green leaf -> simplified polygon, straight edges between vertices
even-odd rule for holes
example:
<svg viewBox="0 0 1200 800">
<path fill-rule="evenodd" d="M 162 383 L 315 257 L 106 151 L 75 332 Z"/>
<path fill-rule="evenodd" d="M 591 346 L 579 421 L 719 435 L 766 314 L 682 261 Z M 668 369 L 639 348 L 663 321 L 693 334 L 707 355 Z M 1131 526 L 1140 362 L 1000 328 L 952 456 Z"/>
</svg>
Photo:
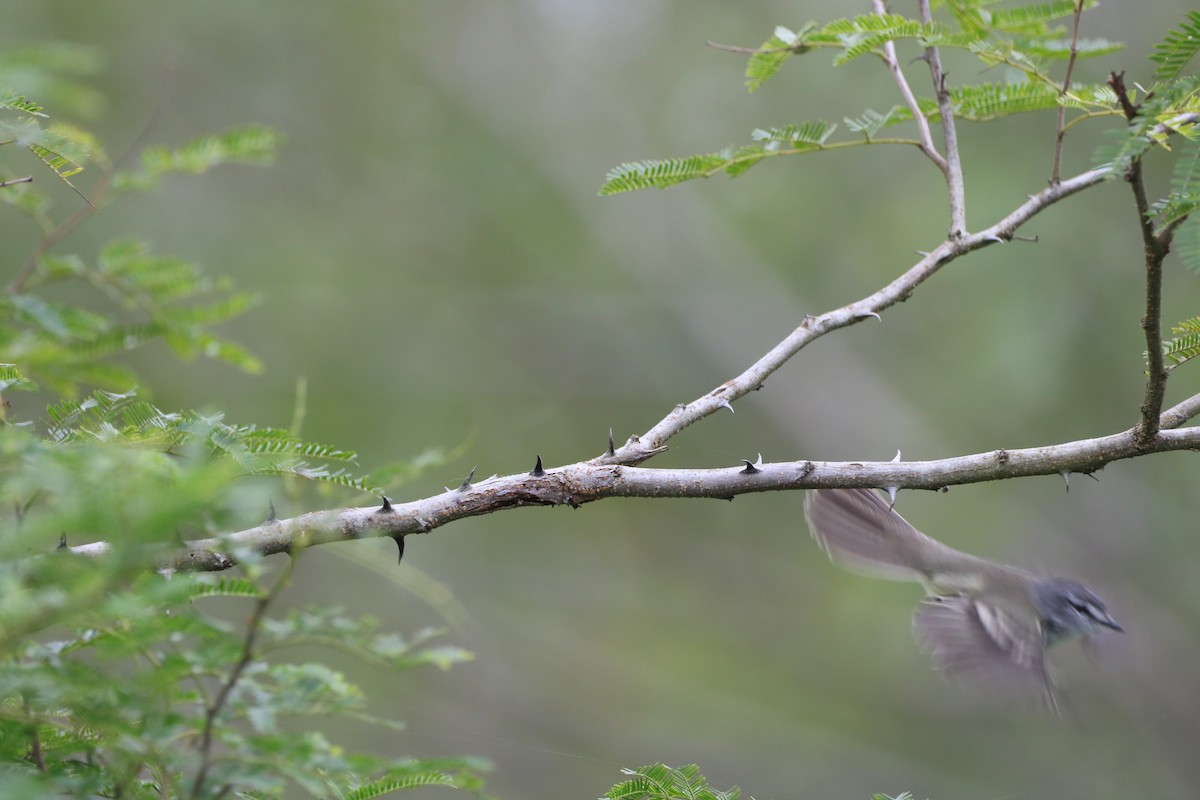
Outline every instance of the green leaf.
<svg viewBox="0 0 1200 800">
<path fill-rule="evenodd" d="M 991 30 L 1012 33 L 1034 34 L 1046 32 L 1048 23 L 1055 20 L 1073 17 L 1076 12 L 1076 0 L 1055 0 L 1055 2 L 1030 4 L 1025 6 L 1002 7 L 995 10 L 979 9 L 980 16 Z M 1095 6 L 1097 0 L 1088 0 L 1084 4 L 1084 11 Z"/>
<path fill-rule="evenodd" d="M 39 117 L 46 117 L 47 115 L 42 113 L 43 109 L 41 105 L 29 100 L 25 96 L 20 95 L 8 88 L 4 87 L 0 87 L 0 110 L 15 110 L 24 112 Z"/>
<path fill-rule="evenodd" d="M 1193 272 L 1200 273 L 1200 216 L 1192 216 L 1177 229 L 1174 241 L 1175 249 L 1184 265 Z"/>
<path fill-rule="evenodd" d="M 1170 81 L 1177 77 L 1200 48 L 1200 11 L 1190 11 L 1179 27 L 1168 32 L 1164 40 L 1155 46 L 1153 54 L 1148 57 L 1159 66 L 1155 69 L 1155 78 L 1162 81 Z"/>
<path fill-rule="evenodd" d="M 621 769 L 632 778 L 616 785 L 603 796 L 609 800 L 738 800 L 741 790 L 735 786 L 726 791 L 717 790 L 710 786 L 695 764 L 675 769 L 659 763 L 634 769 Z"/>
<path fill-rule="evenodd" d="M 804 42 L 805 37 L 817 28 L 816 23 L 808 22 L 797 32 L 782 26 L 777 26 L 773 34 L 750 58 L 745 71 L 746 85 L 750 92 L 756 91 L 768 80 L 775 75 L 790 56 L 804 53 L 810 49 Z"/>
<path fill-rule="evenodd" d="M 1200 317 L 1194 317 L 1178 323 L 1172 327 L 1172 332 L 1176 337 L 1163 342 L 1163 354 L 1171 363 L 1168 369 L 1173 369 L 1195 358 L 1200 356 Z"/>
<path fill-rule="evenodd" d="M 924 42 L 937 40 L 946 34 L 945 28 L 938 23 L 926 24 L 895 14 L 870 14 L 836 21 L 824 26 L 816 38 L 828 42 L 836 41 L 841 48 L 841 52 L 834 58 L 834 65 L 842 65 L 865 54 L 878 52 L 887 42 L 902 39 L 918 39 Z"/>
<path fill-rule="evenodd" d="M 23 390 L 31 390 L 36 388 L 36 384 L 24 375 L 15 364 L 0 364 L 0 393 L 10 389 Z M 0 405 L 0 420 L 4 414 L 4 409 Z"/>
<path fill-rule="evenodd" d="M 122 176 L 118 182 L 121 187 L 147 188 L 155 185 L 160 177 L 172 173 L 200 174 L 220 165 L 235 163 L 258 165 L 272 164 L 283 139 L 281 134 L 262 126 L 250 126 L 221 134 L 201 137 L 173 150 L 162 147 L 148 148 L 142 155 L 142 174 L 138 176 Z"/>
<path fill-rule="evenodd" d="M 720 153 L 712 153 L 679 158 L 624 163 L 610 170 L 599 192 L 602 196 L 649 188 L 665 188 L 685 181 L 709 176 L 727 165 L 730 158 Z"/>
</svg>

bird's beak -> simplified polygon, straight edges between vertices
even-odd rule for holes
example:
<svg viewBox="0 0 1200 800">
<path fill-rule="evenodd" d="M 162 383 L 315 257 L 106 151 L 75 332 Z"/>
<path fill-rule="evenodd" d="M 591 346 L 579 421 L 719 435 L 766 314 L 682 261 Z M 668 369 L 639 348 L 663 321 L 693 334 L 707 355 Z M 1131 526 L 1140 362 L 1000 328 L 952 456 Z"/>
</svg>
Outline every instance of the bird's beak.
<svg viewBox="0 0 1200 800">
<path fill-rule="evenodd" d="M 1104 616 L 1097 621 L 1104 626 L 1118 632 L 1124 632 L 1124 628 L 1109 614 L 1105 613 Z"/>
</svg>

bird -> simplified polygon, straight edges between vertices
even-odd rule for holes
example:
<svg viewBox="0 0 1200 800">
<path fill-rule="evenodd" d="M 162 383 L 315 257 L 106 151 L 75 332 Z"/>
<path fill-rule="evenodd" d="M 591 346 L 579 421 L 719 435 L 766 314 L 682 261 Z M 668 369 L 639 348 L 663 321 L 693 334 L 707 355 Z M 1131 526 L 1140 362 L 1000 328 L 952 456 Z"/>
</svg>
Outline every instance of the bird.
<svg viewBox="0 0 1200 800">
<path fill-rule="evenodd" d="M 1106 630 L 1124 631 L 1095 592 L 1077 580 L 1043 576 L 960 552 L 913 528 L 876 490 L 854 488 L 808 490 L 803 507 L 810 533 L 832 561 L 852 570 L 883 578 L 918 581 L 927 591 L 913 615 L 914 632 L 921 648 L 929 654 L 936 669 L 950 676 L 995 689 L 1039 696 L 1050 713 L 1061 714 L 1046 656 L 1047 648 L 1060 642 Z"/>
</svg>

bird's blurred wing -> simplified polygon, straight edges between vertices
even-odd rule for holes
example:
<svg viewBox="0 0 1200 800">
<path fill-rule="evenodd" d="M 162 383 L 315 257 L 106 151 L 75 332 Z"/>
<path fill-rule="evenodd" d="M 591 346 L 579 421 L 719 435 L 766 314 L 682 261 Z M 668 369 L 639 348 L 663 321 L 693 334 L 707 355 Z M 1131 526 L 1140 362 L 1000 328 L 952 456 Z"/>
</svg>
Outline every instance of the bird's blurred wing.
<svg viewBox="0 0 1200 800">
<path fill-rule="evenodd" d="M 935 597 L 923 600 L 914 614 L 914 630 L 920 646 L 930 654 L 935 667 L 947 675 L 970 684 L 984 692 L 1004 697 L 1039 698 L 1054 714 L 1059 711 L 1046 661 L 1044 637 L 1035 619 L 1023 622 L 1022 615 L 986 600 L 960 596 Z"/>
</svg>

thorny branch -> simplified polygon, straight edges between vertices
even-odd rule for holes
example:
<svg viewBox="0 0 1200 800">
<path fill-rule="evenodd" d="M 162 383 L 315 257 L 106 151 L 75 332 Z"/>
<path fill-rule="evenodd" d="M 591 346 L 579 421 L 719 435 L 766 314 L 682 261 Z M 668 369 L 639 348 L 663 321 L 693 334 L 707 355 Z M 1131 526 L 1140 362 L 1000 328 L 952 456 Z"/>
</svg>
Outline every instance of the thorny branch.
<svg viewBox="0 0 1200 800">
<path fill-rule="evenodd" d="M 826 462 L 806 460 L 770 463 L 744 461 L 741 465 L 715 469 L 652 469 L 591 461 L 462 484 L 441 494 L 408 503 L 385 502 L 381 507 L 351 508 L 314 512 L 290 519 L 267 521 L 259 526 L 220 537 L 187 542 L 186 547 L 160 559 L 159 568 L 216 571 L 234 567 L 239 549 L 250 549 L 263 555 L 294 551 L 307 546 L 381 536 L 398 537 L 429 532 L 456 520 L 518 507 L 567 505 L 575 509 L 583 504 L 614 497 L 733 498 L 742 494 L 823 487 L 866 487 L 943 489 L 949 486 L 1005 478 L 1078 473 L 1092 474 L 1115 461 L 1151 453 L 1200 448 L 1200 427 L 1177 428 L 1200 413 L 1200 393 L 1163 413 L 1160 430 L 1148 449 L 1139 444 L 1137 427 L 1112 435 L 1040 447 L 994 451 L 927 461 Z M 76 555 L 99 556 L 110 550 L 105 541 L 69 548 Z"/>
<path fill-rule="evenodd" d="M 394 537 L 403 550 L 403 536 L 426 533 L 455 520 L 522 506 L 580 505 L 609 497 L 704 497 L 730 500 L 744 493 L 828 487 L 878 487 L 895 494 L 900 488 L 945 489 L 952 485 L 1036 475 L 1094 473 L 1111 462 L 1158 452 L 1200 449 L 1200 426 L 1179 427 L 1200 414 L 1200 393 L 1162 412 L 1165 377 L 1158 326 L 1161 301 L 1161 266 L 1176 226 L 1156 231 L 1144 212 L 1148 208 L 1137 159 L 1126 177 L 1134 187 L 1147 255 L 1147 312 L 1144 321 L 1151 367 L 1139 425 L 1117 434 L 1041 447 L 994 451 L 927 461 L 840 462 L 796 461 L 770 463 L 743 461 L 743 466 L 720 469 L 647 469 L 636 466 L 667 449 L 667 441 L 680 431 L 763 386 L 767 378 L 808 344 L 827 333 L 870 319 L 909 297 L 918 286 L 956 258 L 992 244 L 1012 241 L 1023 224 L 1059 200 L 1106 181 L 1111 175 L 1111 167 L 1096 168 L 1054 183 L 1031 197 L 994 225 L 975 233 L 966 232 L 961 165 L 945 77 L 936 48 L 925 51 L 937 92 L 946 146 L 946 176 L 951 198 L 952 226 L 948 238 L 880 290 L 860 300 L 816 316 L 809 316 L 790 334 L 745 371 L 692 402 L 679 405 L 644 434 L 631 436 L 620 448 L 615 447 L 610 432 L 607 450 L 593 459 L 546 470 L 539 457 L 532 472 L 472 482 L 473 473 L 454 490 L 408 503 L 393 503 L 385 496 L 380 507 L 333 509 L 281 520 L 273 515 L 261 525 L 224 536 L 186 542 L 183 548 L 158 557 L 158 568 L 215 571 L 235 566 L 239 550 L 249 549 L 261 555 L 292 553 L 312 545 L 380 536 Z M 1121 74 L 1109 79 L 1128 118 L 1138 113 L 1124 89 Z M 100 556 L 112 549 L 109 543 L 101 541 L 65 549 L 80 556 Z M 1170 124 L 1160 124 L 1150 131 L 1151 136 L 1171 134 Z M 920 0 L 921 19 L 929 21 L 929 1 Z"/>
</svg>

